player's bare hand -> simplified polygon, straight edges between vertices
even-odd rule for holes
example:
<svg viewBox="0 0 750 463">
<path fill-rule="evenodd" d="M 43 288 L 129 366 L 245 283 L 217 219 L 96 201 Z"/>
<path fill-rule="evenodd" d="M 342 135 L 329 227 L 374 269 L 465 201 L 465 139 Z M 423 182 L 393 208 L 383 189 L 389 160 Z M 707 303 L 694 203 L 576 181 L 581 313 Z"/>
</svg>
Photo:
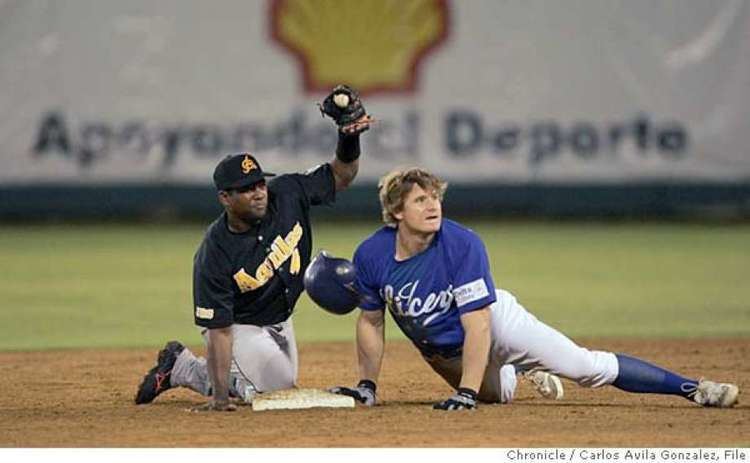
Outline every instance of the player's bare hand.
<svg viewBox="0 0 750 463">
<path fill-rule="evenodd" d="M 237 406 L 229 401 L 216 401 L 212 400 L 207 403 L 194 407 L 189 410 L 192 412 L 231 412 L 237 410 Z"/>
<path fill-rule="evenodd" d="M 369 115 L 366 114 L 354 122 L 350 124 L 340 127 L 341 132 L 349 135 L 361 133 L 368 130 L 372 124 L 377 121 Z"/>
</svg>

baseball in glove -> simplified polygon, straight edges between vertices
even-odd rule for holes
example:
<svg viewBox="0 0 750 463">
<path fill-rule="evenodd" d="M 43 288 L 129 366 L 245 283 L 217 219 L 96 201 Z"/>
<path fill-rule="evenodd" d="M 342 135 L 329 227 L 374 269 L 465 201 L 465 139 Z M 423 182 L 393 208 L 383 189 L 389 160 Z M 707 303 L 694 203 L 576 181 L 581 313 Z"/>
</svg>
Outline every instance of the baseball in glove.
<svg viewBox="0 0 750 463">
<path fill-rule="evenodd" d="M 322 115 L 327 116 L 333 119 L 341 132 L 349 135 L 361 133 L 369 129 L 370 125 L 375 120 L 367 114 L 357 92 L 353 89 L 345 85 L 337 85 L 319 106 Z"/>
</svg>

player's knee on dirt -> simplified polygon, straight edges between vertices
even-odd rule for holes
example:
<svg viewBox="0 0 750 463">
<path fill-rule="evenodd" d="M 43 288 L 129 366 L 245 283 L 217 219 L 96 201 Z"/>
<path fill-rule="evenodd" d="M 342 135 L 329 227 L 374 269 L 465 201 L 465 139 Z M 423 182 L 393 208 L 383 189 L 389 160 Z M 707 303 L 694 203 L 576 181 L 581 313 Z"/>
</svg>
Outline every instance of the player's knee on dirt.
<svg viewBox="0 0 750 463">
<path fill-rule="evenodd" d="M 515 366 L 508 364 L 498 368 L 498 365 L 490 363 L 485 374 L 479 393 L 477 394 L 477 398 L 480 402 L 489 403 L 510 403 L 514 398 L 517 385 L 517 378 Z M 460 375 L 456 381 L 456 385 L 460 384 Z"/>
<path fill-rule="evenodd" d="M 261 377 L 256 380 L 253 379 L 253 383 L 259 392 L 268 392 L 290 388 L 294 387 L 297 379 L 295 374 L 295 370 L 287 357 L 270 357 L 265 367 L 261 369 L 262 373 Z"/>
<path fill-rule="evenodd" d="M 500 382 L 499 399 L 501 403 L 506 404 L 512 402 L 513 398 L 514 398 L 517 385 L 517 379 L 516 370 L 513 365 L 504 365 L 499 371 Z"/>
</svg>

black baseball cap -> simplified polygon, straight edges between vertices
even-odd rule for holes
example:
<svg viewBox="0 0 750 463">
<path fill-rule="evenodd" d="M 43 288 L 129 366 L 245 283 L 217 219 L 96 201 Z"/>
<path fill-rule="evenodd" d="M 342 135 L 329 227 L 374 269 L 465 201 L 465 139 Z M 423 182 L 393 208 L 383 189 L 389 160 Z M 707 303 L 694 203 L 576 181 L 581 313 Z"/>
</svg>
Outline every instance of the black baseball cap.
<svg viewBox="0 0 750 463">
<path fill-rule="evenodd" d="M 248 153 L 231 154 L 221 160 L 214 170 L 213 179 L 217 190 L 227 190 L 236 189 L 252 185 L 262 180 L 266 177 L 276 176 L 275 174 L 263 171 L 260 165 L 255 157 Z"/>
</svg>

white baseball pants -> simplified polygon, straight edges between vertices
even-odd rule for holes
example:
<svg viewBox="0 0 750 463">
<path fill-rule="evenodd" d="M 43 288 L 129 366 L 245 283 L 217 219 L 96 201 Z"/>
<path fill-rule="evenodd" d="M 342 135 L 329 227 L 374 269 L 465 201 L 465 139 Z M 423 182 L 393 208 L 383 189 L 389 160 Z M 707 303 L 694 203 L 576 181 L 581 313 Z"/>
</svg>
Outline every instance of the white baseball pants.
<svg viewBox="0 0 750 463">
<path fill-rule="evenodd" d="M 491 345 L 488 365 L 479 394 L 479 399 L 486 402 L 501 402 L 506 403 L 512 401 L 516 385 L 515 373 L 539 369 L 572 380 L 585 387 L 599 387 L 614 382 L 619 372 L 617 357 L 611 352 L 593 351 L 579 346 L 562 333 L 540 321 L 523 307 L 510 292 L 498 288 L 496 302 L 491 305 Z M 439 356 L 425 358 L 429 365 L 453 387 L 457 388 L 460 382 L 462 370 L 461 356 L 447 359 Z M 504 365 L 513 365 L 516 369 L 503 368 Z"/>
</svg>

